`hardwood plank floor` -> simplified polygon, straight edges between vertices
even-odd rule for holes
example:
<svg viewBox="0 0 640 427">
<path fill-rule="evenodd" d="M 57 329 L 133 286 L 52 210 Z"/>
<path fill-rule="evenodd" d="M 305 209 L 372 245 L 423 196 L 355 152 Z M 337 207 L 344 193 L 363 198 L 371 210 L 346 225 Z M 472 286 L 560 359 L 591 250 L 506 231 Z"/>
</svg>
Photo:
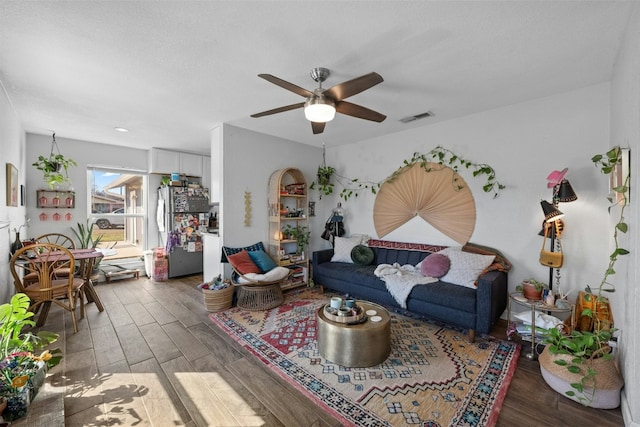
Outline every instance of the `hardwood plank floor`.
<svg viewBox="0 0 640 427">
<path fill-rule="evenodd" d="M 203 277 L 197 275 L 163 282 L 154 282 L 144 277 L 97 284 L 96 289 L 106 309 L 100 314 L 93 303 L 86 306 L 86 319 L 79 320 L 79 332 L 74 335 L 68 312 L 53 306 L 44 329 L 62 334 L 57 344 L 64 352 L 63 362 L 50 372 L 44 389 L 39 393 L 26 418 L 12 426 L 87 426 L 126 425 L 149 426 L 267 426 L 324 427 L 341 425 L 282 379 L 270 371 L 208 319 L 201 292 L 196 287 Z M 597 410 L 583 407 L 550 389 L 540 375 L 538 363 L 525 358 L 528 343 L 524 343 L 517 369 L 499 417 L 498 426 L 623 426 L 620 410 Z M 491 333 L 498 338 L 505 338 L 505 323 L 500 323 Z"/>
</svg>

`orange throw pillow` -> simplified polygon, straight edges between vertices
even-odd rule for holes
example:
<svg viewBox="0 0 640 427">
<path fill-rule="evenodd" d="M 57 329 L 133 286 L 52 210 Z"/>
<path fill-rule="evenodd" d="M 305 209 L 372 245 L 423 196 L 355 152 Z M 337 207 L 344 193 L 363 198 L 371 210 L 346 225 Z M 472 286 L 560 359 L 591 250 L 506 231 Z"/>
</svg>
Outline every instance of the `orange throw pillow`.
<svg viewBox="0 0 640 427">
<path fill-rule="evenodd" d="M 244 274 L 253 273 L 260 274 L 261 272 L 260 268 L 254 263 L 249 254 L 246 250 L 242 250 L 242 251 L 232 255 L 227 256 L 228 260 L 237 271 L 244 275 Z"/>
</svg>

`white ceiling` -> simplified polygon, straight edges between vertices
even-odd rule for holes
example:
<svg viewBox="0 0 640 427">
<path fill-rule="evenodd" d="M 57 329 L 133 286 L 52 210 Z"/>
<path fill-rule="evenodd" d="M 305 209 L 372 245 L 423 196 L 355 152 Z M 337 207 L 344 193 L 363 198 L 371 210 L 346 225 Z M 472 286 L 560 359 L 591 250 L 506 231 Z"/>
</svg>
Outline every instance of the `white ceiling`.
<svg viewBox="0 0 640 427">
<path fill-rule="evenodd" d="M 201 1 L 0 1 L 0 80 L 27 131 L 44 135 L 55 131 L 57 136 L 140 148 L 161 147 L 206 153 L 209 146 L 209 130 L 217 123 L 223 122 L 307 144 L 336 146 L 603 82 L 609 79 L 634 1 Z M 317 86 L 308 73 L 314 66 L 328 67 L 332 73 L 324 88 L 375 71 L 386 81 L 348 100 L 388 115 L 380 124 L 338 114 L 321 135 L 313 135 L 301 109 L 261 118 L 248 117 L 254 113 L 305 100 L 256 76 L 265 72 L 311 90 Z M 436 116 L 404 125 L 398 119 L 430 110 Z M 130 129 L 129 133 L 114 132 L 116 125 Z"/>
</svg>

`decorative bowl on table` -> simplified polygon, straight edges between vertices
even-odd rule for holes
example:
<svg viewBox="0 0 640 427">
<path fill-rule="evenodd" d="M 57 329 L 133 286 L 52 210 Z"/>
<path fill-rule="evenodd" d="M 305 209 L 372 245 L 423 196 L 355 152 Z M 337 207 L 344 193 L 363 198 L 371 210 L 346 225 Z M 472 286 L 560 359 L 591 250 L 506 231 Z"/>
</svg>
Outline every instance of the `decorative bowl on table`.
<svg viewBox="0 0 640 427">
<path fill-rule="evenodd" d="M 366 320 L 366 315 L 365 311 L 361 307 L 356 304 L 353 308 L 348 308 L 343 305 L 340 309 L 334 308 L 329 305 L 331 304 L 325 304 L 323 310 L 324 316 L 329 320 L 338 323 L 349 324 L 360 323 Z"/>
</svg>

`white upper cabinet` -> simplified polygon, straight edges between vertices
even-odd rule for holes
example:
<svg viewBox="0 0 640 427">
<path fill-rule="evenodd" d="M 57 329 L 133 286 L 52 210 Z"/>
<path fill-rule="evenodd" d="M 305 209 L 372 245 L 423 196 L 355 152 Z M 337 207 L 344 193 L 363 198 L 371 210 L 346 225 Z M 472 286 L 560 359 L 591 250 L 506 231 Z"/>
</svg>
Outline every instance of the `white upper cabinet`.
<svg viewBox="0 0 640 427">
<path fill-rule="evenodd" d="M 203 160 L 201 155 L 186 153 L 180 153 L 180 173 L 188 176 L 201 177 L 203 176 Z"/>
<path fill-rule="evenodd" d="M 203 156 L 195 154 L 178 152 L 164 149 L 152 148 L 149 152 L 149 173 L 169 174 L 177 172 L 186 176 L 199 177 L 203 177 Z"/>
</svg>

